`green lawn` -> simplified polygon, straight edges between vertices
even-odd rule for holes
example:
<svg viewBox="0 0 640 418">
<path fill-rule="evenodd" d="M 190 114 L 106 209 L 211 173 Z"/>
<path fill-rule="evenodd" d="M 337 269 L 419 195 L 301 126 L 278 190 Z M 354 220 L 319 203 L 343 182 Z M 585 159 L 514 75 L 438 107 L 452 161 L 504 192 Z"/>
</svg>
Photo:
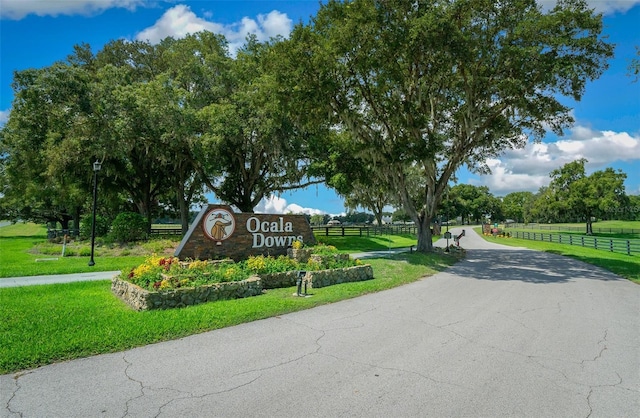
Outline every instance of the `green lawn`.
<svg viewBox="0 0 640 418">
<path fill-rule="evenodd" d="M 478 234 L 488 241 L 511 246 L 524 247 L 541 251 L 549 252 L 578 259 L 585 262 L 602 267 L 634 282 L 640 284 L 640 256 L 615 253 L 602 250 L 598 250 L 565 244 L 553 243 L 546 242 L 512 238 L 495 238 L 491 236 L 483 236 L 481 228 L 473 228 Z"/>
<path fill-rule="evenodd" d="M 58 255 L 44 254 L 34 254 L 30 252 L 35 246 L 45 241 L 45 237 L 41 239 L 28 237 L 2 237 L 0 241 L 0 278 L 7 277 L 77 273 L 95 271 L 113 271 L 127 269 L 144 262 L 145 256 L 95 257 L 96 266 L 88 267 L 89 256 L 62 257 Z"/>
<path fill-rule="evenodd" d="M 358 252 L 367 251 L 386 250 L 396 248 L 405 248 L 417 245 L 417 238 L 415 235 L 408 234 L 404 235 L 391 235 L 362 237 L 354 236 L 350 237 L 332 236 L 316 236 L 317 241 L 328 245 L 332 245 L 336 247 L 342 252 Z M 434 237 L 435 240 L 440 237 Z"/>
<path fill-rule="evenodd" d="M 111 293 L 109 281 L 85 282 L 0 289 L 0 373 L 8 373 L 65 360 L 103 353 L 119 351 L 134 347 L 167 340 L 305 309 L 399 286 L 443 270 L 454 262 L 453 258 L 434 255 L 402 253 L 391 258 L 366 260 L 373 266 L 375 278 L 369 281 L 344 284 L 313 290 L 313 298 L 300 298 L 293 296 L 295 288 L 269 290 L 261 296 L 244 299 L 209 303 L 180 309 L 140 312 L 133 311 Z"/>
</svg>

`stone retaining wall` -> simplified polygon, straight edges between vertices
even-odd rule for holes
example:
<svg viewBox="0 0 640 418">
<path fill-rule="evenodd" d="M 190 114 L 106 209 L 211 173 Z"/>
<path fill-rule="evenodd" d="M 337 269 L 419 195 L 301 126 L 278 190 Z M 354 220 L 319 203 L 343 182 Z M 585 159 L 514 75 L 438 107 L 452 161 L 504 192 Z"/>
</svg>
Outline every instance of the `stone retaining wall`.
<svg viewBox="0 0 640 418">
<path fill-rule="evenodd" d="M 364 265 L 340 269 L 336 269 L 315 271 L 308 271 L 305 277 L 311 289 L 312 288 L 319 288 L 342 283 L 353 282 L 368 280 L 373 278 L 373 270 L 371 265 Z"/>
<path fill-rule="evenodd" d="M 246 280 L 237 282 L 216 283 L 195 288 L 182 288 L 159 291 L 149 291 L 127 281 L 122 280 L 115 276 L 112 280 L 112 292 L 132 308 L 139 311 L 143 310 L 164 309 L 189 306 L 212 301 L 234 299 L 260 295 L 264 289 L 271 289 L 295 286 L 298 276 L 298 271 L 288 271 L 290 272 L 277 273 L 254 276 Z M 370 264 L 345 268 L 315 271 L 308 271 L 304 278 L 309 288 L 319 288 L 342 283 L 368 280 L 373 278 L 373 270 Z"/>
<path fill-rule="evenodd" d="M 263 290 L 260 277 L 255 276 L 246 280 L 235 282 L 216 283 L 195 288 L 182 288 L 151 292 L 129 282 L 121 280 L 116 277 L 112 280 L 112 292 L 135 310 L 165 309 L 193 305 L 213 301 L 242 298 L 260 295 Z"/>
<path fill-rule="evenodd" d="M 259 277 L 261 278 L 263 289 L 269 289 L 284 288 L 294 286 L 295 287 L 299 272 L 296 270 L 292 271 L 282 272 L 278 273 L 262 274 Z"/>
</svg>

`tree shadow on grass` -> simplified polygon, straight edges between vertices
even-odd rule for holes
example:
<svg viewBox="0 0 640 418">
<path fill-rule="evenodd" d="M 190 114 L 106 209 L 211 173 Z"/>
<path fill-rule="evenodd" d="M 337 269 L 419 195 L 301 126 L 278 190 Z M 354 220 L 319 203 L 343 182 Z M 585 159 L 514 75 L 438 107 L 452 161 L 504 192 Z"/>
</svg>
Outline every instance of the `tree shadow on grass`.
<svg viewBox="0 0 640 418">
<path fill-rule="evenodd" d="M 425 266 L 437 271 L 442 271 L 455 264 L 458 260 L 453 257 L 440 255 L 441 254 L 427 254 L 415 252 L 404 252 L 393 254 L 384 257 L 393 260 L 404 261 L 410 264 Z"/>
<path fill-rule="evenodd" d="M 324 242 L 330 245 L 332 245 L 338 248 L 342 251 L 380 251 L 387 250 L 394 245 L 394 241 L 390 237 L 378 236 L 367 237 L 347 236 L 343 237 L 337 236 L 332 236 L 330 237 L 317 237 L 316 239 L 320 242 Z"/>
</svg>

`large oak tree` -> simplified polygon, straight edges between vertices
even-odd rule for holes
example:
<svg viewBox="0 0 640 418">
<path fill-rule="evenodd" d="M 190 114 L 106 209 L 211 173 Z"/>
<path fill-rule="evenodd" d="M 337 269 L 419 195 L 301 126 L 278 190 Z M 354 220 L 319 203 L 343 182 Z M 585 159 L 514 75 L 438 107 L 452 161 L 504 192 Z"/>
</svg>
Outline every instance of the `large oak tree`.
<svg viewBox="0 0 640 418">
<path fill-rule="evenodd" d="M 358 157 L 366 164 L 374 164 L 386 186 L 396 193 L 405 210 L 418 226 L 418 251 L 428 251 L 432 249 L 430 223 L 435 217 L 450 179 L 464 165 L 475 171 L 487 172 L 486 159 L 508 148 L 521 147 L 531 138 L 540 139 L 548 128 L 559 134 L 572 123 L 569 107 L 561 102 L 563 95 L 579 101 L 588 82 L 600 76 L 614 48 L 602 40 L 602 19 L 579 0 L 560 1 L 551 11 L 543 12 L 533 0 L 451 0 L 447 1 L 355 0 L 326 2 L 308 25 L 297 25 L 286 47 L 289 54 L 291 88 L 289 95 L 305 118 L 332 122 L 339 129 L 347 130 L 359 147 Z M 419 194 L 414 196 L 408 178 L 417 169 L 422 180 Z"/>
</svg>

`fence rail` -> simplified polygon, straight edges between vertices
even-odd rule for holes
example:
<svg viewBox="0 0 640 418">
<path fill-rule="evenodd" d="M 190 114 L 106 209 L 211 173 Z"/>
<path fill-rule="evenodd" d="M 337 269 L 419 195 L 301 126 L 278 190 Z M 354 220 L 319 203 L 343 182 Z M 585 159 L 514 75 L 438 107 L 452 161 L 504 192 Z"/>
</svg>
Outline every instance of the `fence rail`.
<svg viewBox="0 0 640 418">
<path fill-rule="evenodd" d="M 382 235 L 397 235 L 406 234 L 417 235 L 417 227 L 408 225 L 390 225 L 377 227 L 371 226 L 312 226 L 311 228 L 315 236 L 357 236 L 364 237 Z"/>
<path fill-rule="evenodd" d="M 153 227 L 155 228 L 151 228 L 150 233 L 151 236 L 170 235 L 181 235 L 182 231 L 181 227 L 177 228 L 157 228 Z"/>
<path fill-rule="evenodd" d="M 511 232 L 512 237 L 537 241 L 541 241 L 561 244 L 574 245 L 602 250 L 630 255 L 635 254 L 640 254 L 640 240 L 633 240 L 617 239 L 589 236 L 581 236 L 546 233 L 522 231 Z"/>
<path fill-rule="evenodd" d="M 567 226 L 530 224 L 524 224 L 515 223 L 506 225 L 507 228 L 528 229 L 558 231 L 573 232 L 579 232 L 584 233 L 586 229 L 586 226 Z M 640 235 L 640 229 L 634 228 L 593 228 L 593 233 L 610 234 L 636 234 Z"/>
<path fill-rule="evenodd" d="M 47 237 L 50 239 L 66 236 L 76 237 L 80 235 L 79 230 L 77 229 L 48 229 L 47 233 Z M 181 235 L 182 231 L 181 227 L 153 227 L 150 231 L 150 236 L 175 235 Z"/>
<path fill-rule="evenodd" d="M 316 236 L 361 236 L 397 235 L 406 234 L 417 235 L 417 227 L 410 225 L 390 225 L 381 227 L 371 226 L 312 226 L 311 229 Z M 152 227 L 150 231 L 150 236 L 175 235 L 181 235 L 182 231 L 180 227 Z M 66 235 L 77 236 L 80 232 L 77 230 L 48 230 L 49 238 Z"/>
</svg>

